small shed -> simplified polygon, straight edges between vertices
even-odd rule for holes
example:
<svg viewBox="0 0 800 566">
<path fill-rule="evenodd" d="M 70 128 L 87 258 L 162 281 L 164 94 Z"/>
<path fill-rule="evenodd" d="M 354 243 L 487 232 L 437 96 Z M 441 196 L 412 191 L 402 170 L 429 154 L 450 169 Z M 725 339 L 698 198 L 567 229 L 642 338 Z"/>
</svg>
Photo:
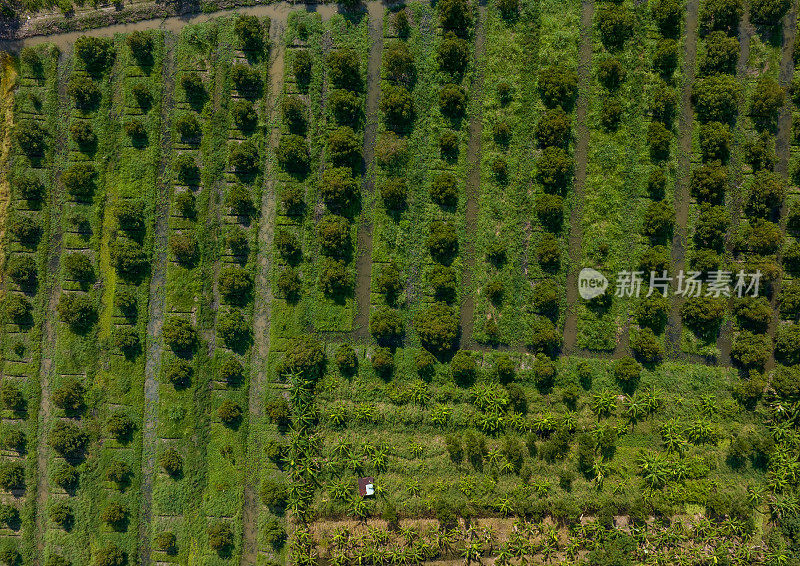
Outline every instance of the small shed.
<svg viewBox="0 0 800 566">
<path fill-rule="evenodd" d="M 374 478 L 370 477 L 363 477 L 358 480 L 359 495 L 362 497 L 368 497 L 374 495 Z"/>
</svg>

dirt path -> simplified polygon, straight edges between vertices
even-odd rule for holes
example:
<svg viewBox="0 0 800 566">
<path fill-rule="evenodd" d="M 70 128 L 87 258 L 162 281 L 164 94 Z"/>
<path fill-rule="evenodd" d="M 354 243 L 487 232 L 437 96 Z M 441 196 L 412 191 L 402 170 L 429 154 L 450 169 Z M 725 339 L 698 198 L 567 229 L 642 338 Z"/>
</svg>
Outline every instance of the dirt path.
<svg viewBox="0 0 800 566">
<path fill-rule="evenodd" d="M 592 1 L 584 0 L 582 4 L 581 25 L 581 42 L 579 50 L 579 92 L 575 118 L 578 135 L 574 154 L 575 170 L 573 204 L 570 216 L 569 255 L 570 261 L 566 284 L 566 299 L 567 305 L 564 325 L 563 350 L 568 355 L 576 353 L 578 332 L 577 325 L 579 304 L 578 287 L 578 276 L 581 268 L 583 232 L 582 228 L 582 208 L 587 168 L 590 132 L 587 122 L 587 116 L 591 91 L 591 80 L 592 36 L 590 32 L 592 25 L 594 6 Z"/>
<path fill-rule="evenodd" d="M 67 158 L 67 144 L 57 144 L 53 165 L 55 172 L 53 183 L 54 190 L 47 196 L 50 200 L 50 247 L 47 260 L 47 303 L 46 312 L 52 315 L 45 317 L 42 327 L 42 356 L 38 373 L 40 382 L 40 405 L 38 415 L 38 435 L 43 439 L 50 413 L 50 379 L 53 368 L 53 356 L 55 348 L 57 320 L 54 316 L 61 290 L 61 286 L 58 277 L 63 241 L 61 221 L 64 204 L 64 191 L 61 182 L 61 174 L 60 167 Z M 37 546 L 40 556 L 44 556 L 45 536 L 47 525 L 46 513 L 49 494 L 49 484 L 47 470 L 48 447 L 46 442 L 41 441 L 37 443 L 37 485 L 36 516 Z M 61 51 L 58 61 L 58 89 L 59 109 L 67 109 L 71 107 L 67 93 L 67 83 L 71 73 L 70 51 Z M 61 120 L 57 125 L 59 130 L 52 139 L 66 139 L 66 120 Z"/>
<path fill-rule="evenodd" d="M 258 554 L 258 526 L 259 502 L 257 493 L 258 467 L 261 456 L 261 438 L 255 423 L 263 419 L 263 403 L 267 379 L 267 367 L 270 348 L 270 326 L 272 291 L 269 283 L 273 245 L 276 207 L 276 182 L 273 176 L 273 160 L 267 157 L 258 233 L 258 259 L 256 277 L 256 288 L 253 321 L 255 341 L 251 365 L 252 371 L 249 394 L 249 409 L 251 434 L 248 441 L 248 452 L 251 471 L 244 489 L 243 520 L 243 548 L 241 560 L 241 566 L 255 566 Z M 270 72 L 270 105 L 268 112 L 270 131 L 269 148 L 276 147 L 281 131 L 276 127 L 279 114 L 278 100 L 283 87 L 283 79 L 285 47 L 280 40 L 286 25 L 286 18 L 271 21 L 270 36 L 274 49 Z"/>
<path fill-rule="evenodd" d="M 362 213 L 364 222 L 359 226 L 357 239 L 359 254 L 357 260 L 357 274 L 355 295 L 357 307 L 352 338 L 361 340 L 369 338 L 370 291 L 373 241 L 372 207 L 375 188 L 375 173 L 373 163 L 378 126 L 378 110 L 381 82 L 380 70 L 383 45 L 383 23 L 384 7 L 381 2 L 370 2 L 367 6 L 369 17 L 370 50 L 368 64 L 366 114 L 366 123 L 364 133 L 362 168 L 363 177 L 361 191 L 362 201 L 366 206 Z"/>
<path fill-rule="evenodd" d="M 741 121 L 737 119 L 731 152 L 731 163 L 730 168 L 733 172 L 726 197 L 726 204 L 730 218 L 730 226 L 726 236 L 726 250 L 730 255 L 733 242 L 731 236 L 737 232 L 739 223 L 739 218 L 742 205 L 740 191 L 743 180 L 742 170 L 743 166 L 741 155 L 743 151 L 738 134 L 741 127 Z M 740 49 L 737 65 L 736 77 L 739 82 L 743 81 L 747 73 L 747 64 L 750 54 L 750 40 L 754 31 L 749 20 L 749 13 L 746 12 L 740 21 L 739 32 Z M 720 330 L 716 345 L 720 352 L 719 363 L 725 365 L 730 365 L 731 361 L 730 356 L 733 334 L 733 321 L 728 315 Z M 739 105 L 738 112 L 739 117 L 744 116 L 746 109 L 746 101 L 742 100 Z"/>
<path fill-rule="evenodd" d="M 793 104 L 791 99 L 788 95 L 779 115 L 776 142 L 776 152 L 777 160 L 775 171 L 787 180 L 789 176 L 790 143 L 791 137 Z M 779 81 L 782 87 L 788 89 L 793 77 L 794 69 L 793 52 L 797 27 L 797 2 L 793 2 L 792 7 L 783 22 L 783 39 L 779 77 Z M 771 299 L 773 311 L 773 317 L 768 330 L 770 337 L 774 339 L 779 320 L 777 305 L 777 299 L 783 281 L 779 278 L 774 285 L 774 292 Z M 787 217 L 785 213 L 786 199 L 784 199 L 780 213 L 780 225 L 785 235 L 786 229 Z M 780 249 L 777 258 L 778 265 L 783 262 Z M 768 362 L 768 369 L 774 366 L 774 358 Z"/>
<path fill-rule="evenodd" d="M 11 132 L 14 124 L 13 103 L 14 88 L 17 76 L 10 57 L 0 54 L 0 96 L 0 226 L 0 241 L 4 241 L 7 213 L 10 202 L 10 190 L 9 181 L 6 174 L 8 170 L 8 163 L 11 146 Z M 4 273 L 5 259 L 5 248 L 1 248 L 0 253 L 0 273 Z M 4 281 L 0 281 L 0 291 L 4 295 L 5 288 Z"/>
<path fill-rule="evenodd" d="M 676 219 L 671 249 L 673 277 L 685 269 L 685 256 L 688 234 L 688 221 L 691 197 L 689 188 L 690 176 L 694 109 L 691 103 L 691 93 L 696 74 L 696 57 L 697 53 L 699 0 L 689 0 L 687 5 L 686 26 L 684 40 L 683 75 L 684 79 L 681 94 L 681 112 L 678 125 L 678 145 L 679 149 L 678 166 L 678 174 L 675 180 L 674 198 Z M 668 319 L 666 335 L 667 357 L 674 358 L 680 355 L 680 342 L 682 330 L 681 307 L 683 301 L 677 296 L 673 296 L 672 305 Z"/>
<path fill-rule="evenodd" d="M 476 259 L 475 241 L 478 221 L 481 165 L 481 140 L 483 128 L 483 94 L 485 70 L 483 55 L 485 51 L 486 29 L 486 6 L 482 3 L 478 8 L 478 16 L 475 28 L 475 48 L 474 57 L 476 69 L 470 89 L 473 106 L 469 126 L 469 136 L 466 160 L 469 166 L 466 188 L 465 223 L 468 234 L 464 259 L 464 266 L 461 292 L 464 299 L 460 306 L 460 348 L 475 348 L 476 344 L 473 335 L 475 303 L 473 285 L 473 272 Z"/>
<path fill-rule="evenodd" d="M 160 371 L 162 350 L 161 332 L 164 320 L 166 274 L 168 262 L 167 252 L 170 192 L 171 184 L 167 174 L 172 145 L 171 122 L 174 86 L 176 37 L 166 33 L 166 43 L 163 69 L 164 91 L 162 104 L 160 161 L 158 170 L 157 207 L 162 213 L 156 215 L 154 231 L 154 247 L 147 330 L 147 345 L 145 367 L 143 422 L 142 479 L 141 493 L 142 503 L 139 530 L 139 563 L 144 566 L 150 562 L 150 524 L 152 517 L 152 491 L 154 482 L 158 421 L 158 408 L 159 394 L 157 377 Z"/>
</svg>

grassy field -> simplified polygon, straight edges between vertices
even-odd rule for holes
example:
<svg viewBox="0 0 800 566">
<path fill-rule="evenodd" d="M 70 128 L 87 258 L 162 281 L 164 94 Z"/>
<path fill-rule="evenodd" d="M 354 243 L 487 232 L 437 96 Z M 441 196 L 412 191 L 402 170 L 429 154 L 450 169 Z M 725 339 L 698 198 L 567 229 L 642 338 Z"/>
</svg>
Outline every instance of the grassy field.
<svg viewBox="0 0 800 566">
<path fill-rule="evenodd" d="M 232 15 L 184 25 L 178 34 L 158 29 L 104 38 L 82 37 L 66 51 L 44 43 L 5 59 L 0 134 L 0 208 L 4 195 L 0 415 L 0 563 L 9 566 L 221 565 L 447 563 L 680 564 L 796 564 L 798 347 L 795 266 L 798 145 L 793 61 L 795 9 L 766 24 L 757 3 L 723 21 L 708 16 L 711 3 L 492 1 L 439 0 L 398 5 L 277 12 L 275 18 Z M 710 249 L 730 271 L 759 267 L 767 273 L 764 298 L 747 302 L 725 297 L 699 313 L 677 298 L 612 297 L 617 272 L 651 265 L 711 270 Z M 597 268 L 612 282 L 607 299 L 566 304 L 569 275 L 585 266 Z M 711 159 L 709 125 L 731 134 L 724 160 Z M 722 170 L 719 195 L 699 192 L 700 173 Z M 703 86 L 729 75 L 741 92 L 726 87 L 705 98 Z M 708 214 L 726 214 L 714 244 L 708 242 Z M 713 49 L 725 42 L 727 61 L 712 70 Z M 374 496 L 359 496 L 358 479 L 372 477 Z M 565 335 L 575 314 L 578 336 Z M 758 193 L 767 177 L 775 194 Z"/>
</svg>

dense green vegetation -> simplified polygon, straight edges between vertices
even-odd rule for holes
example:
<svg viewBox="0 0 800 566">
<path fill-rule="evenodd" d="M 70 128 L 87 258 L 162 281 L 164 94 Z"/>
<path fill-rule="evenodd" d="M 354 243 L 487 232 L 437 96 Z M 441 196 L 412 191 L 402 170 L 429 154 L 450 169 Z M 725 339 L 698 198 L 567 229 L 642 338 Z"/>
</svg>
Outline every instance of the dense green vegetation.
<svg viewBox="0 0 800 566">
<path fill-rule="evenodd" d="M 547 0 L 440 0 L 434 4 L 340 6 L 337 13 L 294 9 L 281 21 L 240 14 L 183 26 L 179 36 L 158 29 L 107 38 L 83 36 L 62 53 L 48 45 L 25 48 L 4 65 L 0 137 L 0 197 L 7 196 L 3 250 L 0 415 L 0 564 L 57 566 L 158 564 L 374 564 L 493 560 L 498 564 L 795 564 L 800 558 L 796 532 L 800 339 L 800 211 L 797 196 L 800 132 L 789 3 L 728 0 L 564 3 Z M 713 297 L 612 296 L 617 271 L 673 270 L 678 262 L 706 276 L 719 269 L 763 272 L 759 298 Z M 568 280 L 586 265 L 612 280 L 605 296 L 567 304 Z M 373 477 L 374 496 L 359 496 L 358 479 Z M 355 296 L 367 273 L 369 296 Z M 369 305 L 364 329 L 355 311 Z"/>
</svg>

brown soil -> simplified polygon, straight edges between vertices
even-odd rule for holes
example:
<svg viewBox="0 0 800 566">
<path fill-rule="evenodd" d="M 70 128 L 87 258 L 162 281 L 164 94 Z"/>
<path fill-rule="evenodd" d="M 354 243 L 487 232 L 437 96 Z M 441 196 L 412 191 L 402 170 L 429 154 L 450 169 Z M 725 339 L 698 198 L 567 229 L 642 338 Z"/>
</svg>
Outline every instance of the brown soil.
<svg viewBox="0 0 800 566">
<path fill-rule="evenodd" d="M 699 0 L 689 0 L 687 8 L 683 71 L 684 80 L 681 93 L 681 112 L 678 125 L 678 144 L 680 152 L 678 167 L 679 173 L 675 181 L 675 190 L 674 194 L 676 221 L 671 250 L 673 275 L 685 269 L 685 254 L 688 234 L 687 232 L 691 198 L 689 188 L 691 160 L 693 121 L 693 108 L 691 102 L 691 92 L 696 73 L 696 57 L 697 53 Z M 666 337 L 667 354 L 672 357 L 680 356 L 680 341 L 682 329 L 682 322 L 680 312 L 682 301 L 680 297 L 674 296 L 668 321 Z"/>
<path fill-rule="evenodd" d="M 171 112 L 174 88 L 176 37 L 167 34 L 163 68 L 164 90 L 161 121 L 161 151 L 158 175 L 157 199 L 158 207 L 163 213 L 156 216 L 154 231 L 154 247 L 153 268 L 150 285 L 150 299 L 148 305 L 147 343 L 145 366 L 143 421 L 142 478 L 142 512 L 139 526 L 140 548 L 140 564 L 147 564 L 150 556 L 150 525 L 152 517 L 152 493 L 154 477 L 157 439 L 159 394 L 157 376 L 160 372 L 162 345 L 160 338 L 164 320 L 166 274 L 168 262 L 167 253 L 170 189 L 170 180 L 165 173 L 168 169 L 172 145 Z"/>
<path fill-rule="evenodd" d="M 792 8 L 785 17 L 783 23 L 783 38 L 779 79 L 781 86 L 788 90 L 794 71 L 793 52 L 797 30 L 797 2 L 793 2 Z M 793 104 L 790 97 L 787 97 L 784 105 L 779 115 L 776 142 L 776 149 L 777 161 L 775 171 L 787 180 L 789 175 L 790 141 L 791 137 Z M 779 278 L 774 287 L 774 292 L 772 296 L 772 306 L 774 314 L 768 330 L 769 335 L 774 339 L 779 319 L 777 302 L 782 282 Z M 780 225 L 785 234 L 786 229 L 787 215 L 785 214 L 786 200 L 784 200 L 780 213 Z M 768 368 L 774 367 L 774 358 L 768 362 Z M 779 250 L 777 260 L 780 265 L 782 258 Z"/>
<path fill-rule="evenodd" d="M 374 156 L 378 125 L 378 109 L 380 94 L 380 76 L 381 56 L 383 45 L 383 21 L 384 7 L 382 3 L 377 1 L 367 3 L 370 22 L 370 48 L 368 64 L 366 114 L 366 124 L 364 132 L 363 157 L 362 172 L 363 176 L 362 189 L 362 200 L 368 207 L 372 207 L 372 196 L 375 191 L 375 171 L 370 169 Z M 356 290 L 355 295 L 357 306 L 353 332 L 354 338 L 363 340 L 369 337 L 370 292 L 373 239 L 373 227 L 368 209 L 358 230 L 358 248 Z"/>
<path fill-rule="evenodd" d="M 590 1 L 584 1 L 582 5 L 581 24 L 581 39 L 578 70 L 579 80 L 579 92 L 575 119 L 578 135 L 575 150 L 575 178 L 573 204 L 570 216 L 569 250 L 570 264 L 566 284 L 566 296 L 567 306 L 564 326 L 563 349 L 567 355 L 576 353 L 578 331 L 577 326 L 579 302 L 578 291 L 578 275 L 581 268 L 583 235 L 582 228 L 582 206 L 586 177 L 590 131 L 587 122 L 587 117 L 591 87 L 591 78 L 592 36 L 591 32 L 594 4 Z"/>
<path fill-rule="evenodd" d="M 469 137 L 466 160 L 470 165 L 466 187 L 465 226 L 472 236 L 467 239 L 461 292 L 464 299 L 460 307 L 460 321 L 461 325 L 460 340 L 460 348 L 475 348 L 476 344 L 473 335 L 475 302 L 472 284 L 475 261 L 475 232 L 478 223 L 480 184 L 481 162 L 480 158 L 482 129 L 483 129 L 482 96 L 484 84 L 485 64 L 483 58 L 486 35 L 486 5 L 480 5 L 475 30 L 475 54 L 476 70 L 470 90 L 475 103 L 472 109 L 469 126 Z"/>
</svg>

